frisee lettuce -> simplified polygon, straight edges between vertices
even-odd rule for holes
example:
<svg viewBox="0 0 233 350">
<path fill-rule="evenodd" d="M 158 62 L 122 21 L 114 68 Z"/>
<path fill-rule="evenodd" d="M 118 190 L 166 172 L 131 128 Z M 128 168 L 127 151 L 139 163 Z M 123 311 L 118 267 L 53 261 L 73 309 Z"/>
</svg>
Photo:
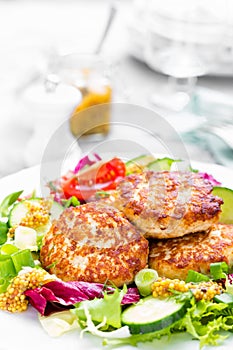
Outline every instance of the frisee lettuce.
<svg viewBox="0 0 233 350">
<path fill-rule="evenodd" d="M 206 301 L 202 300 L 197 302 L 196 303 L 194 297 L 191 301 L 191 306 L 184 317 L 180 322 L 180 326 L 184 328 L 187 332 L 200 341 L 200 348 L 206 345 L 217 345 L 229 336 L 225 335 L 221 335 L 221 331 L 227 331 L 233 329 L 230 320 L 233 322 L 233 316 L 223 316 L 222 311 L 223 310 L 228 308 L 227 304 L 220 303 L 216 303 L 211 301 Z"/>
<path fill-rule="evenodd" d="M 80 337 L 82 337 L 85 332 L 89 332 L 93 335 L 106 338 L 113 339 L 122 339 L 127 338 L 131 335 L 130 334 L 128 326 L 121 327 L 112 331 L 107 331 L 109 332 L 103 331 L 100 329 L 105 328 L 107 319 L 105 316 L 102 322 L 96 325 L 94 323 L 91 316 L 86 304 L 84 306 L 84 310 L 86 318 L 86 326 L 82 331 Z"/>
<path fill-rule="evenodd" d="M 120 346 L 127 345 L 136 346 L 138 343 L 152 341 L 155 339 L 159 339 L 164 336 L 168 336 L 171 340 L 173 333 L 188 332 L 194 339 L 199 340 L 200 349 L 207 345 L 218 345 L 230 335 L 222 332 L 233 330 L 233 311 L 225 304 L 202 300 L 197 302 L 193 297 L 189 302 L 191 302 L 184 317 L 170 326 L 161 330 L 150 333 L 131 335 L 127 336 L 128 331 L 123 327 L 116 331 L 109 332 L 103 327 L 107 325 L 107 320 L 104 316 L 108 317 L 109 310 L 101 313 L 103 315 L 102 319 L 102 323 L 96 325 L 96 317 L 92 318 L 93 310 L 87 308 L 87 303 L 93 303 L 93 301 L 85 301 L 84 312 L 87 321 L 85 330 L 95 335 L 103 338 L 103 345 L 114 346 Z M 99 312 L 100 309 L 97 309 L 94 314 Z M 188 301 L 189 296 L 187 293 L 186 297 Z M 179 294 L 175 297 L 179 299 Z"/>
<path fill-rule="evenodd" d="M 178 333 L 183 331 L 185 330 L 181 328 L 180 321 L 176 321 L 178 322 L 174 323 L 168 327 L 161 330 L 149 333 L 139 334 L 135 334 L 128 337 L 125 337 L 112 339 L 106 336 L 102 335 L 102 337 L 104 337 L 102 345 L 112 346 L 116 347 L 117 346 L 129 345 L 133 346 L 137 346 L 138 343 L 149 342 L 154 340 L 155 339 L 161 339 L 161 337 L 166 336 L 170 339 L 173 333 Z M 106 331 L 105 334 L 107 333 Z"/>
</svg>

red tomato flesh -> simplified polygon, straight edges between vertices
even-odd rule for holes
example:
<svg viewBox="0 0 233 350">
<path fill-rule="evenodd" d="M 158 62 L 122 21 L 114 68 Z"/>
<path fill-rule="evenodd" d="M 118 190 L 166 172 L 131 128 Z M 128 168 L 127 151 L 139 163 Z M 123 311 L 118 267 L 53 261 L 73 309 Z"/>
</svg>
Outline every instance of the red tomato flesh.
<svg viewBox="0 0 233 350">
<path fill-rule="evenodd" d="M 117 183 L 120 179 L 126 175 L 126 170 L 124 162 L 118 158 L 114 158 L 107 162 L 99 162 L 93 165 L 86 169 L 82 170 L 76 175 L 65 181 L 62 188 L 65 196 L 67 199 L 75 195 L 80 201 L 85 201 L 92 196 L 98 191 L 108 190 L 115 189 Z"/>
</svg>

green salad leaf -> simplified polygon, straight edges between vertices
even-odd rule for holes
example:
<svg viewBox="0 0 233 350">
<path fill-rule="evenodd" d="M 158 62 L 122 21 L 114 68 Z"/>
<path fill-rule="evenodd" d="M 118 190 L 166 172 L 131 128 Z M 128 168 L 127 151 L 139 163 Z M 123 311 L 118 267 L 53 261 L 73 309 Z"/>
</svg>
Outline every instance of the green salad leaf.
<svg viewBox="0 0 233 350">
<path fill-rule="evenodd" d="M 7 238 L 8 226 L 6 222 L 4 222 L 0 221 L 0 245 L 4 244 L 7 240 Z"/>
<path fill-rule="evenodd" d="M 54 313 L 48 316 L 41 316 L 39 313 L 38 316 L 39 320 L 44 330 L 52 337 L 56 337 L 60 336 L 65 333 L 74 330 L 79 329 L 79 326 L 76 317 L 69 311 L 71 310 L 64 310 L 66 311 L 62 311 Z"/>
<path fill-rule="evenodd" d="M 0 216 L 5 217 L 7 217 L 9 213 L 9 209 L 11 206 L 19 197 L 23 192 L 23 190 L 21 191 L 15 192 L 10 194 L 4 198 L 0 205 Z"/>
<path fill-rule="evenodd" d="M 73 196 L 68 199 L 64 199 L 62 200 L 62 204 L 65 208 L 69 208 L 70 206 L 75 207 L 80 205 L 80 201 L 78 200 L 76 196 Z"/>
<path fill-rule="evenodd" d="M 228 309 L 228 305 L 223 303 L 217 303 L 210 301 L 206 301 L 202 300 L 197 302 L 192 298 L 191 305 L 184 317 L 181 321 L 180 327 L 183 328 L 196 339 L 200 340 L 200 349 L 206 345 L 217 345 L 226 338 L 229 336 L 227 335 L 222 335 L 220 331 L 227 331 L 233 329 L 232 325 L 233 321 L 233 317 L 227 311 L 225 317 L 222 311 Z"/>
<path fill-rule="evenodd" d="M 186 283 L 191 282 L 197 283 L 200 282 L 204 281 L 208 281 L 210 280 L 208 276 L 193 270 L 190 270 L 189 269 L 188 274 L 185 281 Z"/>
<path fill-rule="evenodd" d="M 221 279 L 222 278 L 226 278 L 226 275 L 229 271 L 229 266 L 225 263 L 227 262 L 215 262 L 210 264 L 210 272 L 212 276 L 213 280 Z"/>
<path fill-rule="evenodd" d="M 86 312 L 87 309 L 90 314 L 92 321 L 99 323 L 104 322 L 106 326 L 111 326 L 115 328 L 121 328 L 121 313 L 122 309 L 121 304 L 121 300 L 126 293 L 127 289 L 125 285 L 122 290 L 115 289 L 114 293 L 110 294 L 105 291 L 103 299 L 96 298 L 92 300 L 87 300 L 77 303 L 72 311 L 77 317 L 80 321 L 84 321 L 84 324 L 87 319 Z"/>
<path fill-rule="evenodd" d="M 231 308 L 229 308 L 227 304 L 203 300 L 196 302 L 194 298 L 191 299 L 190 305 L 185 316 L 180 320 L 166 328 L 152 333 L 138 334 L 120 338 L 110 338 L 106 337 L 103 341 L 103 345 L 120 346 L 128 344 L 134 346 L 141 342 L 153 341 L 155 339 L 159 339 L 163 336 L 167 336 L 171 339 L 173 333 L 187 332 L 195 339 L 199 340 L 200 344 L 200 349 L 207 345 L 218 345 L 230 335 L 225 334 L 221 331 L 229 331 L 233 330 L 233 312 Z"/>
<path fill-rule="evenodd" d="M 135 334 L 128 337 L 121 338 L 119 337 L 114 339 L 107 337 L 106 336 L 103 340 L 103 345 L 114 346 L 121 346 L 126 345 L 137 346 L 138 343 L 145 342 L 149 342 L 154 340 L 155 339 L 160 339 L 164 336 L 168 336 L 168 338 L 171 338 L 172 334 L 175 333 L 179 333 L 185 330 L 181 328 L 181 326 L 180 321 L 176 321 L 178 322 L 172 324 L 172 325 L 161 330 L 149 333 L 139 334 Z"/>
</svg>

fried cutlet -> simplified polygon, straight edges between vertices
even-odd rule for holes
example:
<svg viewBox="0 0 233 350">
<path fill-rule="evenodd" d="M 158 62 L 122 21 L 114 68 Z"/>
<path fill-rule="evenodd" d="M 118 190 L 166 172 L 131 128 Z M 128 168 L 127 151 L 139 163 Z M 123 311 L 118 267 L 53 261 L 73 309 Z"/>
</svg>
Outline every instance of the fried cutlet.
<svg viewBox="0 0 233 350">
<path fill-rule="evenodd" d="M 93 202 L 81 206 L 68 208 L 63 212 L 58 220 L 54 222 L 50 230 L 44 237 L 40 255 L 40 259 L 43 267 L 60 278 L 65 281 L 79 280 L 89 282 L 112 283 L 117 286 L 121 286 L 133 282 L 135 274 L 147 265 L 148 255 L 148 242 L 134 226 L 128 221 L 120 211 L 115 208 L 101 203 Z"/>
<path fill-rule="evenodd" d="M 211 194 L 212 186 L 210 182 L 197 173 L 189 172 L 170 172 L 166 171 L 158 172 L 148 171 L 140 174 L 132 174 L 120 181 L 115 192 L 114 197 L 113 205 L 123 212 L 128 219 L 138 228 L 143 231 L 145 238 L 165 238 L 180 237 L 192 232 L 206 231 L 218 220 L 223 200 Z"/>
<path fill-rule="evenodd" d="M 185 280 L 187 274 L 190 269 L 205 274 L 209 274 L 210 270 L 210 263 L 225 261 L 231 268 L 233 265 L 233 225 L 215 224 L 212 229 L 207 232 L 199 232 L 194 235 L 190 234 L 183 237 L 163 240 L 153 240 L 150 242 L 149 263 L 149 267 L 155 269 L 162 278 L 162 276 L 173 279 L 177 278 Z"/>
</svg>

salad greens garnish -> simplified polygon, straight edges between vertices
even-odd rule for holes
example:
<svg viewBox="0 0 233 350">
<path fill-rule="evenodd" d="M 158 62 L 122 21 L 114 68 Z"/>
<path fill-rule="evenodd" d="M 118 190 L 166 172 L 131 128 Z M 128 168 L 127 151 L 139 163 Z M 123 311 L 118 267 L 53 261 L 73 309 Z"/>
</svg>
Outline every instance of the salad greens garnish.
<svg viewBox="0 0 233 350">
<path fill-rule="evenodd" d="M 126 326 L 121 327 L 107 332 L 100 330 L 106 328 L 106 318 L 104 318 L 102 322 L 96 325 L 93 321 L 90 313 L 87 307 L 87 305 L 84 305 L 84 309 L 86 320 L 86 326 L 82 331 L 80 336 L 82 337 L 85 332 L 89 332 L 93 335 L 110 339 L 114 339 L 116 338 L 119 340 L 130 337 L 130 333 L 128 327 Z"/>
<path fill-rule="evenodd" d="M 10 194 L 4 198 L 0 204 L 0 245 L 4 244 L 7 240 L 8 226 L 8 217 L 11 206 L 16 202 L 19 197 L 23 192 L 24 191 L 19 191 Z"/>
<path fill-rule="evenodd" d="M 185 281 L 187 282 L 185 283 L 192 282 L 196 283 L 204 281 L 208 281 L 211 279 L 208 276 L 201 273 L 197 272 L 193 270 L 189 270 L 188 273 L 188 274 Z"/>
<path fill-rule="evenodd" d="M 209 301 L 202 300 L 197 303 L 193 297 L 190 302 L 190 306 L 182 319 L 174 323 L 170 326 L 161 330 L 150 333 L 131 335 L 130 337 L 114 339 L 103 339 L 103 345 L 108 345 L 117 346 L 129 344 L 130 345 L 135 346 L 140 342 L 151 341 L 155 339 L 159 339 L 164 335 L 171 337 L 172 334 L 186 331 L 195 339 L 199 340 L 200 344 L 200 349 L 207 345 L 217 345 L 229 336 L 221 334 L 221 331 L 228 331 L 233 329 L 233 319 L 232 310 L 228 309 L 227 305 L 220 303 L 220 304 Z"/>
<path fill-rule="evenodd" d="M 82 321 L 87 321 L 86 312 L 87 309 L 89 313 L 93 322 L 97 322 L 100 323 L 104 321 L 105 330 L 110 326 L 117 328 L 121 328 L 121 313 L 122 309 L 121 304 L 123 297 L 126 293 L 127 289 L 125 285 L 122 290 L 115 289 L 114 293 L 110 294 L 108 292 L 104 292 L 104 295 L 102 299 L 96 298 L 92 300 L 88 300 L 75 304 L 75 308 L 71 312 L 75 314 L 83 326 L 87 323 Z"/>
<path fill-rule="evenodd" d="M 6 222 L 1 222 L 0 220 L 0 245 L 5 243 L 7 240 L 7 238 L 8 226 Z"/>
<path fill-rule="evenodd" d="M 103 345 L 120 346 L 128 344 L 135 346 L 139 343 L 159 339 L 163 336 L 171 337 L 175 333 L 186 332 L 199 342 L 201 348 L 207 345 L 219 345 L 233 330 L 233 275 L 229 274 L 229 268 L 225 261 L 210 264 L 210 272 L 209 276 L 193 270 L 189 271 L 185 282 L 196 286 L 206 282 L 217 283 L 222 286 L 222 293 L 214 296 L 211 300 L 203 298 L 198 300 L 195 296 L 193 288 L 183 292 L 173 289 L 168 289 L 169 295 L 168 300 L 173 300 L 176 305 L 185 304 L 184 314 L 178 319 L 174 317 L 172 323 L 167 327 L 166 321 L 164 328 L 156 331 L 142 334 L 130 334 L 130 326 L 124 326 L 122 314 L 131 305 L 139 305 L 144 302 L 145 296 L 153 297 L 152 285 L 158 277 L 156 270 L 145 269 L 140 271 L 135 277 L 135 284 L 128 288 L 124 285 L 122 289 L 102 284 L 76 281 L 72 282 L 64 282 L 53 276 L 54 280 L 50 280 L 24 292 L 33 307 L 37 309 L 40 314 L 39 318 L 42 325 L 51 336 L 57 336 L 71 330 L 81 329 L 81 336 L 88 332 L 103 339 Z M 41 248 L 43 236 L 48 226 L 40 225 L 42 229 L 41 233 L 36 227 L 36 242 L 34 236 L 28 242 L 24 234 L 23 243 L 27 242 L 27 246 L 20 246 L 16 244 L 15 236 L 12 238 L 11 234 L 15 235 L 15 226 L 11 223 L 18 218 L 19 211 L 15 210 L 17 205 L 21 204 L 22 215 L 25 215 L 20 196 L 24 191 L 20 191 L 9 194 L 0 204 L 0 294 L 5 293 L 12 280 L 21 273 L 25 266 L 44 271 L 42 268 L 36 266 L 30 246 Z M 156 171 L 161 170 L 169 171 L 174 163 L 182 160 L 167 157 L 158 159 L 144 155 L 126 162 L 126 174 L 138 172 L 143 169 Z M 227 188 L 223 188 L 220 183 L 209 174 L 200 172 L 196 169 L 190 168 L 191 172 L 197 172 L 205 179 L 211 182 L 214 187 L 213 193 L 224 199 L 225 204 L 222 208 L 221 220 L 229 220 L 225 223 L 232 223 L 232 205 L 233 191 Z M 67 180 L 65 176 L 60 179 L 49 182 L 48 185 L 53 195 L 53 201 L 57 202 L 62 205 L 56 209 L 60 212 L 65 208 L 80 206 L 83 200 L 74 195 L 62 196 L 61 185 Z M 91 160 L 87 155 L 79 161 L 74 170 L 70 172 L 68 178 L 78 178 L 78 171 L 85 173 L 91 165 L 97 163 L 102 159 L 94 153 Z M 93 198 L 98 199 L 110 197 L 111 189 L 103 187 L 103 190 L 96 191 Z M 41 199 L 34 192 L 26 198 L 32 203 Z M 54 261 L 48 268 L 56 265 L 58 261 Z M 124 175 L 116 173 L 116 178 Z M 138 314 L 138 318 L 145 316 Z"/>
<path fill-rule="evenodd" d="M 120 338 L 120 337 L 114 339 L 110 339 L 107 337 L 104 338 L 102 343 L 103 345 L 112 346 L 121 346 L 126 345 L 137 346 L 138 344 L 139 343 L 148 342 L 152 341 L 156 339 L 161 339 L 161 337 L 166 336 L 170 339 L 171 339 L 172 334 L 177 333 L 183 332 L 185 330 L 181 328 L 180 321 L 178 321 L 173 324 L 161 330 L 149 333 L 140 334 L 136 334 L 125 337 Z"/>
<path fill-rule="evenodd" d="M 27 266 L 34 267 L 35 265 L 34 261 L 31 254 L 30 250 L 26 249 L 28 250 L 23 250 L 13 251 L 13 253 L 8 255 L 1 254 L 0 257 L 0 293 L 4 293 L 5 292 L 13 277 L 17 275 L 19 271 L 21 271 L 24 266 Z"/>
<path fill-rule="evenodd" d="M 68 199 L 63 199 L 62 198 L 61 203 L 64 207 L 65 208 L 71 207 L 69 206 L 75 207 L 80 205 L 80 201 L 78 200 L 76 196 L 73 196 Z"/>
<path fill-rule="evenodd" d="M 21 191 L 15 192 L 10 194 L 4 198 L 0 205 L 0 216 L 5 217 L 7 217 L 8 216 L 10 207 L 12 206 L 23 192 L 23 190 Z"/>
<path fill-rule="evenodd" d="M 227 273 L 229 272 L 229 268 L 226 262 L 217 262 L 215 263 L 211 263 L 210 266 L 210 273 L 214 281 L 220 279 L 225 278 Z"/>
<path fill-rule="evenodd" d="M 52 337 L 57 337 L 62 335 L 67 332 L 80 329 L 80 327 L 76 318 L 69 310 L 64 310 L 66 311 L 62 311 L 49 315 L 51 316 L 41 316 L 39 313 L 39 320 L 43 328 L 46 329 L 47 333 Z"/>
<path fill-rule="evenodd" d="M 222 303 L 217 303 L 210 301 L 203 300 L 196 302 L 193 298 L 191 301 L 191 306 L 184 317 L 180 322 L 180 326 L 179 327 L 184 329 L 196 339 L 200 340 L 200 348 L 206 345 L 218 345 L 222 341 L 228 337 L 227 335 L 222 335 L 220 331 L 226 331 L 232 329 L 232 325 L 228 325 L 229 321 L 229 317 L 233 323 L 233 316 L 223 316 L 221 312 L 222 310 L 227 309 L 227 305 Z"/>
</svg>

